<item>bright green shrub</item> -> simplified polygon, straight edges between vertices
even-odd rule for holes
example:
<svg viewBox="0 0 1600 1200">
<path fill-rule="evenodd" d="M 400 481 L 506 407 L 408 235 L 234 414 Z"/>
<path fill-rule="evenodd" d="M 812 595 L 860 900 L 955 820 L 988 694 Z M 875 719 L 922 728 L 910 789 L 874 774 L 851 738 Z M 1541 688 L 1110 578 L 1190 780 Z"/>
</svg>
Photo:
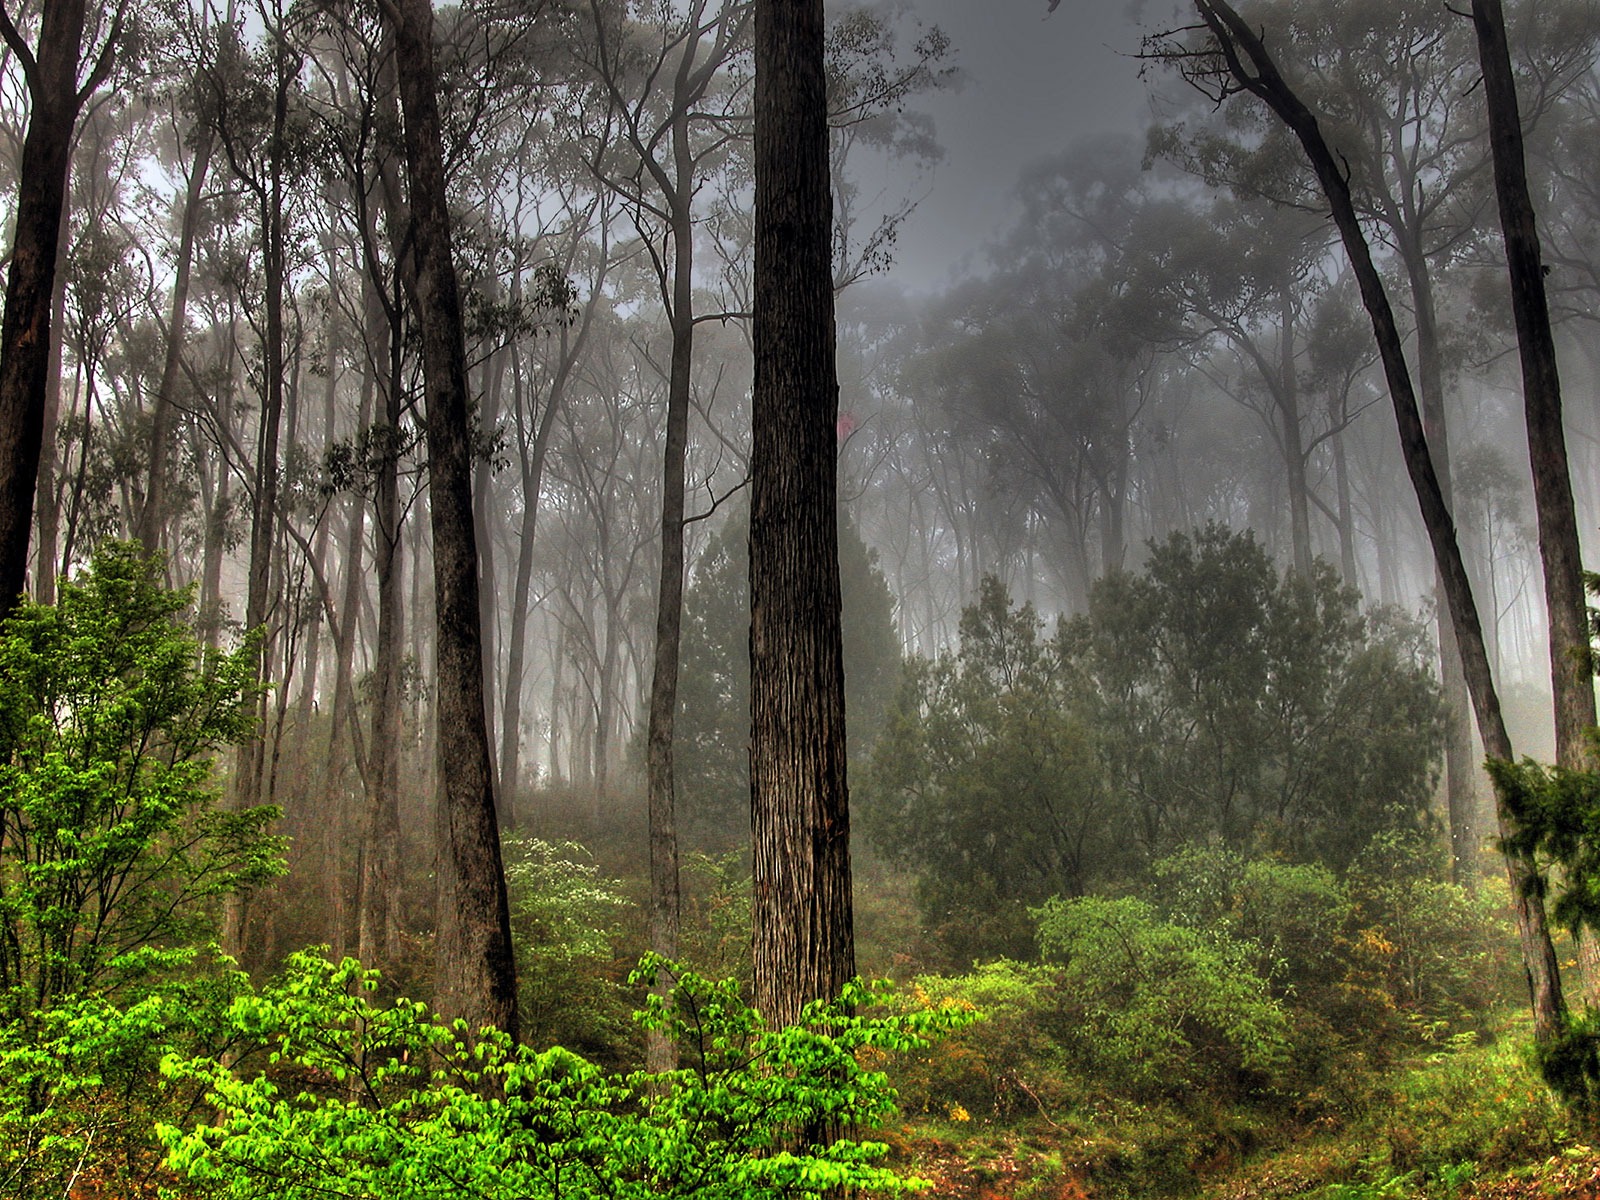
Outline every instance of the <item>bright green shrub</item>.
<svg viewBox="0 0 1600 1200">
<path fill-rule="evenodd" d="M 227 654 L 203 647 L 186 617 L 192 595 L 163 588 L 160 565 L 129 545 L 110 544 L 76 578 L 61 581 L 55 607 L 21 602 L 0 630 L 0 1193 L 8 1197 L 61 1196 L 90 1168 L 117 1193 L 154 1162 L 148 1128 L 156 1066 L 164 1047 L 216 1045 L 206 1021 L 233 984 L 195 968 L 196 950 L 214 936 L 222 900 L 281 872 L 281 840 L 266 833 L 276 810 L 222 811 L 210 778 L 212 753 L 248 732 L 255 696 L 253 644 Z"/>
<path fill-rule="evenodd" d="M 33 1196 L 57 1198 L 72 1193 L 75 1180 L 88 1192 L 132 1198 L 143 1194 L 156 1180 L 160 1154 L 152 1129 L 159 1116 L 179 1117 L 194 1098 L 194 1091 L 162 1087 L 159 1066 L 164 1053 L 181 1046 L 188 1053 L 217 1052 L 227 1044 L 224 1016 L 230 1000 L 245 984 L 241 974 L 223 971 L 157 985 L 136 1002 L 121 1008 L 98 996 L 71 999 L 0 1029 L 0 1196 L 21 1200 Z"/>
<path fill-rule="evenodd" d="M 350 959 L 336 967 L 306 953 L 295 958 L 281 982 L 235 1002 L 230 1014 L 238 1034 L 258 1044 L 259 1053 L 233 1066 L 213 1058 L 169 1059 L 164 1070 L 174 1081 L 203 1083 L 216 1115 L 209 1124 L 161 1128 L 175 1170 L 226 1197 L 294 1200 L 353 1194 L 374 1200 L 534 1200 L 544 1198 L 752 1200 L 813 1197 L 836 1188 L 898 1194 L 915 1185 L 878 1163 L 883 1146 L 845 1138 L 826 1146 L 808 1145 L 804 1130 L 870 1128 L 891 1111 L 894 1096 L 884 1076 L 859 1065 L 862 1054 L 902 1051 L 969 1018 L 954 1008 L 862 1018 L 849 1009 L 872 998 L 863 987 L 851 987 L 840 1004 L 811 1006 L 797 1027 L 769 1031 L 731 983 L 715 984 L 683 971 L 671 1000 L 652 997 L 643 1021 L 678 1041 L 682 1070 L 661 1074 L 609 1072 L 561 1047 L 538 1052 L 487 1031 L 470 1040 L 463 1025 L 440 1025 L 422 1004 L 404 1001 L 378 1008 L 369 998 L 377 979 Z M 636 978 L 654 978 L 658 963 L 647 959 Z"/>
<path fill-rule="evenodd" d="M 111 544 L 80 577 L 61 581 L 57 606 L 21 603 L 0 630 L 0 1021 L 28 1020 L 28 1012 L 91 990 L 124 990 L 171 963 L 154 950 L 203 944 L 214 929 L 219 899 L 281 873 L 281 841 L 265 834 L 277 810 L 223 811 L 214 806 L 210 754 L 247 734 L 254 695 L 254 646 L 223 654 L 203 647 L 183 618 L 192 596 L 162 587 L 159 564 L 129 545 Z"/>
<path fill-rule="evenodd" d="M 1054 899 L 1036 911 L 1042 957 L 1059 968 L 1059 992 L 1064 1004 L 1066 1046 L 1088 1074 L 1138 1096 L 1196 1097 L 1202 1094 L 1242 1094 L 1269 1082 L 1284 1066 L 1290 1050 L 1285 1012 L 1251 962 L 1251 948 L 1221 932 L 1208 934 L 1161 919 L 1150 905 L 1135 898 Z"/>
</svg>

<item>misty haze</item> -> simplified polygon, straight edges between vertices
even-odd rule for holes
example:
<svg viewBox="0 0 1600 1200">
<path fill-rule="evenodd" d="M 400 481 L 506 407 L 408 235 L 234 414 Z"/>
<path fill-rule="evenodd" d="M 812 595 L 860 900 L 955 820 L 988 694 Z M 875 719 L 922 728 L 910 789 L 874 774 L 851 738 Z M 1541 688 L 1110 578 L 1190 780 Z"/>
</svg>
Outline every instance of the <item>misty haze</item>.
<svg viewBox="0 0 1600 1200">
<path fill-rule="evenodd" d="M 1592 1197 L 1600 1163 L 1600 750 L 1593 655 L 1600 598 L 1600 0 L 0 0 L 0 1200 L 814 1200 L 836 1196 L 1428 1200 Z"/>
</svg>

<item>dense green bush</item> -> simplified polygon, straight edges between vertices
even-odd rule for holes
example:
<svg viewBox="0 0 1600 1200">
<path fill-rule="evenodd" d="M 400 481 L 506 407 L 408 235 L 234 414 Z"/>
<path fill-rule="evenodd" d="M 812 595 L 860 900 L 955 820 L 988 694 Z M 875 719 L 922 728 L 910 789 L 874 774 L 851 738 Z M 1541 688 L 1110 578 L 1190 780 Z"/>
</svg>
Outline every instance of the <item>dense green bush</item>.
<svg viewBox="0 0 1600 1200">
<path fill-rule="evenodd" d="M 1080 1093 L 1068 1073 L 1058 1034 L 1060 997 L 1055 969 L 1046 966 L 1000 961 L 977 966 L 970 974 L 917 976 L 905 996 L 911 1003 L 938 1008 L 951 1006 L 983 1013 L 983 1021 L 924 1047 L 897 1056 L 892 1074 L 904 1110 L 961 1123 L 969 1120 L 1002 1121 L 1071 1103 Z"/>
<path fill-rule="evenodd" d="M 1250 948 L 1223 933 L 1208 934 L 1161 919 L 1150 905 L 1137 898 L 1052 900 L 1038 911 L 1040 947 L 1045 961 L 1059 968 L 1058 993 L 1071 1014 L 1064 1031 L 1067 1048 L 1085 1072 L 1134 1096 L 1179 1098 L 1204 1096 L 1240 1097 L 1269 1084 L 1285 1065 L 1291 1050 L 1284 1007 L 1272 996 L 1266 979 L 1252 967 Z"/>
<path fill-rule="evenodd" d="M 275 809 L 222 810 L 210 779 L 212 754 L 248 732 L 255 696 L 253 643 L 228 654 L 203 647 L 187 616 L 192 594 L 163 588 L 160 565 L 129 545 L 109 544 L 77 578 L 62 580 L 54 607 L 22 601 L 0 630 L 0 1194 L 10 1197 L 61 1196 L 89 1176 L 126 1195 L 155 1165 L 149 1119 L 163 1102 L 153 1085 L 162 1048 L 182 1044 L 192 1052 L 220 1045 L 214 1017 L 237 978 L 201 965 L 198 950 L 215 936 L 223 900 L 281 872 L 282 840 L 267 834 Z"/>
<path fill-rule="evenodd" d="M 893 1093 L 883 1075 L 860 1066 L 862 1054 L 907 1050 L 926 1036 L 971 1019 L 956 1007 L 872 1016 L 855 1016 L 851 1008 L 874 999 L 863 987 L 852 987 L 838 1004 L 810 1006 L 797 1027 L 767 1030 L 731 983 L 714 984 L 681 970 L 671 998 L 652 997 L 643 1021 L 678 1041 L 682 1070 L 662 1074 L 609 1072 L 560 1047 L 538 1052 L 487 1031 L 471 1039 L 462 1025 L 443 1026 L 419 1003 L 372 1004 L 376 978 L 349 959 L 337 967 L 304 953 L 277 984 L 235 1001 L 229 1013 L 238 1035 L 258 1048 L 248 1057 L 169 1059 L 164 1070 L 174 1081 L 204 1084 L 216 1117 L 204 1124 L 161 1129 L 174 1166 L 191 1180 L 229 1197 L 286 1200 L 357 1194 L 372 1200 L 532 1200 L 544 1198 L 796 1200 L 843 1188 L 886 1193 L 906 1192 L 912 1184 L 879 1163 L 884 1147 L 847 1137 L 819 1146 L 806 1131 L 870 1128 L 892 1111 Z M 638 977 L 653 978 L 658 964 L 647 959 Z"/>
<path fill-rule="evenodd" d="M 249 731 L 255 695 L 253 644 L 227 654 L 204 648 L 184 618 L 192 595 L 164 589 L 158 564 L 129 545 L 109 544 L 77 578 L 61 581 L 56 606 L 20 603 L 0 630 L 0 1021 L 28 1021 L 29 1011 L 93 991 L 118 995 L 160 971 L 214 931 L 222 898 L 281 873 L 282 841 L 266 834 L 276 809 L 222 810 L 210 782 L 211 754 Z"/>
<path fill-rule="evenodd" d="M 85 1193 L 131 1198 L 148 1194 L 160 1180 L 160 1147 L 153 1134 L 157 1119 L 179 1119 L 196 1098 L 194 1090 L 163 1087 L 159 1070 L 162 1056 L 177 1047 L 189 1054 L 222 1053 L 231 1036 L 225 1016 L 229 1002 L 246 985 L 242 974 L 220 970 L 153 985 L 137 1000 L 121 1008 L 99 995 L 72 997 L 0 1028 L 0 1195 L 13 1200 L 68 1196 L 80 1185 Z"/>
<path fill-rule="evenodd" d="M 1110 574 L 1093 587 L 1088 612 L 1067 625 L 1061 637 L 1115 785 L 1128 810 L 1128 829 L 1154 860 L 1186 844 L 1216 842 L 1245 853 L 1276 853 L 1297 861 L 1322 861 L 1342 869 L 1381 830 L 1425 822 L 1442 746 L 1443 712 L 1426 641 L 1418 628 L 1383 613 L 1362 613 L 1357 592 L 1344 586 L 1332 566 L 1318 559 L 1309 573 L 1280 572 L 1254 536 L 1214 525 L 1149 543 L 1149 558 L 1141 572 Z"/>
<path fill-rule="evenodd" d="M 1031 956 L 1035 943 L 1029 908 L 1057 894 L 1077 894 L 1131 868 L 1137 860 L 1100 765 L 1095 741 L 1075 703 L 1058 643 L 1043 638 L 1043 622 L 1029 605 L 1013 608 L 1001 583 L 991 577 L 982 583 L 980 600 L 962 614 L 960 652 L 910 663 L 904 688 L 880 739 L 859 793 L 860 827 L 889 859 L 916 872 L 918 904 L 925 928 L 958 968 L 981 958 Z"/>
<path fill-rule="evenodd" d="M 1001 583 L 989 577 L 961 620 L 959 650 L 914 663 L 857 792 L 860 827 L 890 861 L 915 873 L 923 925 L 954 968 L 991 957 L 1027 958 L 1032 949 L 1031 908 L 1051 898 L 1117 890 L 1144 879 L 1153 864 L 1188 845 L 1219 846 L 1237 855 L 1325 865 L 1342 874 L 1378 833 L 1424 830 L 1442 742 L 1442 708 L 1423 639 L 1413 626 L 1359 609 L 1357 596 L 1322 562 L 1307 576 L 1280 573 L 1254 538 L 1213 526 L 1153 544 L 1142 572 L 1113 574 L 1095 584 L 1087 614 L 1057 624 L 1052 636 L 1031 605 L 1014 606 Z"/>
</svg>

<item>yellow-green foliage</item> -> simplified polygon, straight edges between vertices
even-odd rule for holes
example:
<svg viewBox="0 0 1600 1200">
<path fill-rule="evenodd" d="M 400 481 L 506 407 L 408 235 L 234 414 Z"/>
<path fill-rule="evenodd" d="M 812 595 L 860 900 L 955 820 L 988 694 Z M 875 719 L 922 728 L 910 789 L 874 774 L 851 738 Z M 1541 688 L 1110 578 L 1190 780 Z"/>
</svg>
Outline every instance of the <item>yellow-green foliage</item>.
<svg viewBox="0 0 1600 1200">
<path fill-rule="evenodd" d="M 892 1110 L 893 1095 L 883 1074 L 862 1065 L 864 1058 L 911 1049 L 925 1037 L 971 1019 L 957 1007 L 863 1016 L 852 1011 L 876 998 L 856 984 L 837 1003 L 809 1005 L 797 1026 L 768 1030 L 731 982 L 713 983 L 654 958 L 641 964 L 636 983 L 666 970 L 678 979 L 671 998 L 651 997 L 643 1022 L 677 1042 L 682 1070 L 626 1074 L 606 1070 L 561 1047 L 535 1052 L 488 1029 L 471 1038 L 462 1024 L 444 1026 L 419 1003 L 372 1004 L 377 979 L 350 959 L 337 966 L 303 953 L 278 984 L 235 1001 L 230 1013 L 241 1044 L 256 1046 L 254 1054 L 167 1060 L 164 1069 L 172 1080 L 204 1086 L 211 1111 L 198 1125 L 162 1128 L 174 1168 L 221 1197 L 291 1200 L 355 1194 L 375 1200 L 672 1200 L 803 1200 L 842 1190 L 899 1194 L 916 1185 L 880 1163 L 883 1146 L 845 1136 L 825 1145 L 808 1144 L 807 1130 L 872 1128 Z"/>
</svg>

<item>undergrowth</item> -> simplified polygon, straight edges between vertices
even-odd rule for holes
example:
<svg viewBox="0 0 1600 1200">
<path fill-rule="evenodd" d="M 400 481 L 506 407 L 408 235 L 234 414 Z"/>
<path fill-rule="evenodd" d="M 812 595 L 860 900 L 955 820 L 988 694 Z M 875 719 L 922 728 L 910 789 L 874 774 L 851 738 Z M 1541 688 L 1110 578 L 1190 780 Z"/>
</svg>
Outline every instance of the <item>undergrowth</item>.
<svg viewBox="0 0 1600 1200">
<path fill-rule="evenodd" d="M 1582 1132 L 1537 1075 L 1525 1021 L 1516 1020 L 1485 1037 L 1461 1036 L 1376 1075 L 1362 1089 L 1358 1110 L 1297 1121 L 1288 1117 L 1292 1097 L 1281 1110 L 1238 1105 L 1186 1106 L 1176 1102 L 1078 1105 L 1056 1113 L 1016 1111 L 1006 1123 L 976 1121 L 964 1112 L 927 1112 L 901 1125 L 890 1143 L 937 1184 L 937 1195 L 977 1199 L 1043 1197 L 1064 1200 L 1092 1197 L 1202 1196 L 1222 1200 L 1402 1200 L 1448 1200 L 1471 1195 L 1543 1195 L 1543 1184 L 1593 1157 Z"/>
</svg>

